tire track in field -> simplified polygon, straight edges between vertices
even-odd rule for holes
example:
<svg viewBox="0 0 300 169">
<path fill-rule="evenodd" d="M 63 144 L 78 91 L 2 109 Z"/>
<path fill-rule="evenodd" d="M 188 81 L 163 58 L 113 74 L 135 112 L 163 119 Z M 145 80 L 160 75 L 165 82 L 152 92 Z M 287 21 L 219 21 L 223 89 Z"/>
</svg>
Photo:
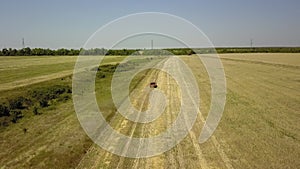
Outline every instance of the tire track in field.
<svg viewBox="0 0 300 169">
<path fill-rule="evenodd" d="M 211 136 L 212 141 L 220 156 L 225 165 L 228 169 L 233 169 L 233 167 L 228 157 L 225 153 L 221 146 L 214 135 Z M 198 149 L 198 148 L 200 149 L 199 145 L 198 140 L 194 134 L 193 133 L 193 137 L 197 140 L 195 141 L 194 139 L 194 145 L 198 145 L 194 148 Z M 198 112 L 201 122 L 204 123 L 205 123 L 204 117 L 203 116 L 201 112 L 200 111 Z M 182 74 L 182 71 L 179 69 L 178 69 L 180 74 Z M 184 82 L 187 88 L 187 86 L 186 81 L 184 80 Z M 176 62 L 177 66 L 178 67 L 179 67 L 178 62 Z M 188 93 L 189 96 L 191 96 L 191 93 Z M 180 76 L 182 77 L 184 78 L 184 76 Z M 195 101 L 193 100 L 192 100 L 193 102 Z M 196 105 L 195 102 L 194 105 Z"/>
<path fill-rule="evenodd" d="M 144 158 L 139 158 L 134 160 L 132 168 L 134 169 L 138 169 L 141 167 L 140 163 L 141 165 L 141 160 L 144 164 L 145 167 L 147 164 L 147 160 Z M 147 126 L 147 130 L 146 127 L 147 125 L 145 123 L 143 123 L 139 125 L 143 125 L 141 127 L 141 134 L 140 132 L 141 137 L 145 137 L 144 138 L 148 136 L 149 134 L 149 130 L 150 130 Z M 157 77 L 154 81 L 157 81 L 158 77 L 157 76 L 159 73 L 160 72 L 154 71 L 156 72 L 155 75 L 156 73 L 155 77 Z M 140 154 L 140 150 L 141 148 L 140 149 L 141 142 L 139 145 L 137 154 Z M 147 151 L 148 151 L 149 145 L 148 143 L 146 150 Z M 143 106 L 145 102 L 144 100 L 143 104 Z"/>
<path fill-rule="evenodd" d="M 138 110 L 139 110 L 139 112 L 135 120 L 136 121 L 141 118 L 141 114 L 142 110 L 145 106 L 148 106 L 144 103 L 146 103 L 149 93 L 148 91 L 145 95 L 143 91 L 138 91 L 140 92 L 135 92 L 143 95 L 135 98 L 142 98 L 142 102 Z M 148 76 L 147 80 L 144 81 L 147 82 L 143 85 L 141 86 L 147 86 L 149 85 L 148 82 L 152 81 L 155 79 L 154 82 L 155 81 L 159 78 L 158 77 L 159 72 L 157 70 L 153 70 L 150 76 Z M 138 164 L 140 160 L 141 159 L 136 159 L 132 161 L 131 162 L 131 168 L 137 168 L 139 167 Z M 137 122 L 135 122 L 131 128 L 131 130 L 129 136 L 132 137 L 135 132 L 137 128 Z M 118 168 L 123 165 L 125 161 L 128 158 L 124 157 L 120 157 L 120 160 L 117 166 L 117 168 Z M 145 135 L 145 123 L 142 123 L 141 126 L 141 133 L 139 133 L 141 137 L 142 136 Z M 125 147 L 123 153 L 125 155 L 128 150 L 129 144 L 132 142 L 128 142 Z M 137 151 L 137 155 L 140 154 L 140 147 L 142 139 L 141 141 L 140 139 L 140 143 Z M 163 62 L 158 63 L 158 67 L 159 66 L 165 61 L 161 61 Z M 144 88 L 141 89 L 144 90 Z M 138 90 L 137 88 L 136 90 Z"/>
<path fill-rule="evenodd" d="M 119 162 L 115 168 L 122 168 L 126 166 L 131 166 L 131 168 L 149 168 L 148 164 L 151 164 L 148 162 L 157 162 L 157 159 L 150 158 L 142 159 L 129 159 L 125 157 L 119 157 Z M 171 160 L 175 162 L 170 166 L 166 166 L 168 167 L 179 168 L 177 167 L 184 168 L 185 166 L 185 162 L 183 153 L 181 147 L 181 145 L 177 145 L 176 147 L 170 150 L 164 155 L 166 160 Z M 193 131 L 190 131 L 188 135 L 194 148 L 198 160 L 202 168 L 209 168 L 207 163 L 200 148 L 197 137 Z M 106 152 L 103 154 L 98 156 L 98 158 L 94 164 L 93 164 L 92 168 L 98 168 L 100 162 L 105 162 L 107 167 L 109 166 L 112 167 L 111 163 L 112 159 L 111 160 L 112 155 L 110 152 Z M 212 141 L 224 163 L 227 168 L 232 168 L 232 167 L 228 158 L 222 149 L 221 146 L 213 135 Z M 161 81 L 166 81 L 168 89 L 167 90 L 171 98 L 175 98 L 174 94 L 178 96 L 178 93 L 174 93 L 173 89 L 170 86 L 170 77 L 168 76 Z M 120 121 L 116 127 L 119 131 L 125 128 L 131 124 L 124 120 Z M 138 124 L 134 123 L 129 131 L 129 136 L 132 136 L 136 130 L 137 125 Z M 168 116 L 167 123 L 172 123 L 173 117 L 171 108 L 168 112 Z M 147 129 L 143 124 L 140 135 L 144 136 L 148 135 Z M 175 68 L 184 80 L 184 77 L 177 62 Z M 127 143 L 127 146 L 124 147 L 123 153 L 126 154 L 130 143 Z M 199 110 L 200 119 L 203 124 L 205 122 L 203 116 Z M 139 109 L 141 110 L 145 103 L 146 97 L 141 101 L 143 101 Z M 185 123 L 187 123 L 187 117 L 185 113 L 184 116 Z M 127 165 L 124 165 L 125 161 L 128 162 Z M 152 73 L 149 78 L 153 76 Z M 142 98 L 140 96 L 135 98 Z M 185 83 L 186 87 L 189 86 Z M 136 118 L 140 118 L 140 114 L 139 116 Z M 161 156 L 157 157 L 161 159 Z M 189 92 L 189 96 L 191 95 Z M 121 123 L 126 122 L 123 124 Z M 143 166 L 140 165 L 143 164 Z M 174 63 L 173 66 L 174 68 Z M 175 103 L 170 103 L 173 104 Z M 113 157 L 116 158 L 118 157 Z"/>
<path fill-rule="evenodd" d="M 136 168 L 134 169 L 141 168 L 153 168 L 153 166 L 148 166 L 149 164 L 156 165 L 156 167 L 163 167 L 161 166 L 157 166 L 157 163 L 160 158 L 161 160 L 163 156 L 169 160 L 172 159 L 174 165 L 177 161 L 173 153 L 174 150 L 169 150 L 167 154 L 162 154 L 158 156 L 147 158 L 141 158 L 134 160 L 134 162 L 132 168 Z M 170 97 L 170 95 L 171 91 L 169 85 L 165 82 L 170 79 L 166 78 L 167 74 L 159 72 L 157 72 L 156 75 L 156 81 L 160 82 L 159 85 L 160 90 L 165 91 L 168 93 L 170 93 L 166 95 Z M 168 115 L 166 126 L 167 127 L 169 126 L 167 125 L 172 123 L 172 113 L 170 110 L 171 104 L 168 104 L 165 110 L 166 115 Z M 153 126 L 149 128 L 144 129 L 146 128 L 144 127 L 148 125 L 142 124 L 141 135 L 144 137 L 149 136 L 149 133 L 151 129 L 155 129 L 158 127 Z M 179 160 L 181 165 L 183 162 L 183 158 L 182 158 L 180 159 Z M 176 166 L 172 167 L 175 168 L 176 168 Z M 162 123 L 164 123 L 163 120 Z M 137 149 L 140 150 L 140 149 L 141 148 Z M 170 156 L 170 158 L 167 157 Z M 157 162 L 156 163 L 156 164 L 153 163 Z M 183 156 L 178 156 L 181 157 Z"/>
<path fill-rule="evenodd" d="M 195 134 L 191 129 L 189 132 L 189 136 L 192 142 L 193 147 L 195 148 L 195 152 L 200 163 L 201 167 L 202 168 L 204 169 L 209 168 L 207 163 L 204 157 L 201 149 L 199 145 L 198 140 Z M 180 69 L 180 67 L 177 60 L 178 58 L 176 59 L 173 59 L 169 61 L 171 62 L 175 62 L 175 64 L 170 63 L 169 65 L 176 65 L 175 68 L 177 69 L 175 69 L 182 79 L 181 79 L 184 83 L 187 89 L 188 87 L 188 86 L 184 78 L 184 75 Z M 186 127 L 188 126 L 188 120 L 186 112 L 182 112 L 184 116 L 184 119 Z M 192 98 L 190 93 L 187 91 L 190 98 Z M 196 103 L 192 99 L 194 105 L 196 105 Z"/>
<path fill-rule="evenodd" d="M 137 127 L 137 124 L 139 123 L 135 122 L 132 126 L 131 130 L 128 136 L 132 138 L 135 131 Z M 122 165 L 123 165 L 126 158 L 127 157 L 120 157 L 120 161 L 118 163 L 116 168 L 120 168 L 121 167 L 122 169 Z M 129 146 L 132 143 L 130 142 L 131 141 L 127 142 L 122 152 L 122 154 L 126 154 L 128 152 Z M 147 96 L 144 96 L 142 100 L 144 101 L 142 103 L 138 110 L 141 112 L 144 106 Z M 136 122 L 139 118 L 140 120 L 141 115 L 139 112 L 135 120 Z"/>
<path fill-rule="evenodd" d="M 184 168 L 186 167 L 182 149 L 180 144 L 178 144 L 173 148 L 164 154 L 165 158 L 165 167 L 172 168 L 176 168 L 181 167 L 179 168 Z M 168 124 L 172 123 L 173 117 L 174 106 L 176 106 L 181 105 L 176 103 L 174 99 L 178 97 L 179 93 L 173 88 L 176 86 L 171 85 L 170 82 L 170 78 L 168 74 L 167 74 L 166 78 L 160 80 L 161 84 L 167 84 L 167 92 L 169 97 L 170 103 L 167 107 L 167 108 L 166 112 L 168 116 L 167 121 L 167 126 L 169 125 Z M 194 133 L 192 131 L 188 134 L 194 149 L 195 147 L 195 152 L 197 156 L 197 158 L 201 166 L 201 168 L 208 168 L 207 162 L 206 161 L 198 144 L 197 139 Z M 155 164 L 155 160 L 150 159 L 146 159 L 143 161 L 151 161 Z M 185 124 L 187 127 L 187 118 L 185 114 Z M 146 166 L 139 166 L 142 167 L 146 168 L 150 168 L 152 167 Z M 174 67 L 174 64 L 167 64 Z"/>
<path fill-rule="evenodd" d="M 131 95 L 135 95 L 135 101 L 140 100 L 142 100 L 141 106 L 137 109 L 141 112 L 146 100 L 148 92 L 146 95 L 143 91 L 144 89 L 145 88 L 139 89 L 141 88 L 136 88 L 129 94 Z M 122 116 L 123 118 L 123 120 L 118 123 L 119 125 L 115 127 L 118 131 L 120 131 L 124 129 L 130 125 L 131 125 L 131 132 L 130 134 L 126 133 L 128 137 L 129 135 L 131 138 L 134 133 L 137 126 L 137 123 L 133 123 L 132 126 L 131 123 L 127 119 Z M 151 71 L 147 73 L 147 80 L 141 81 L 137 84 L 137 86 L 148 86 L 148 83 L 144 83 L 147 82 L 148 82 L 150 78 L 151 78 L 157 74 L 157 72 L 155 71 Z M 123 164 L 126 159 L 126 157 L 119 157 L 119 161 L 117 166 L 122 165 L 119 163 L 122 163 Z M 128 147 L 125 147 L 123 153 L 125 153 L 128 151 Z M 107 153 L 107 155 L 108 157 L 112 157 L 112 155 L 111 153 Z M 140 119 L 140 114 L 139 114 L 135 120 L 137 120 L 139 117 Z M 106 163 L 110 163 L 110 161 L 108 160 L 106 160 Z M 129 146 L 130 143 L 127 143 L 126 146 Z M 108 140 L 112 139 L 111 138 L 111 135 L 110 137 Z M 140 82 L 144 82 L 142 85 Z"/>
<path fill-rule="evenodd" d="M 111 159 L 113 155 L 112 153 L 108 152 L 105 151 L 104 155 L 99 155 L 96 161 L 92 166 L 91 168 L 96 168 L 98 167 L 100 162 L 104 162 L 107 166 L 108 165 L 111 163 Z M 118 124 L 114 125 L 114 128 L 118 129 L 120 131 L 125 128 L 126 128 L 128 124 L 127 125 L 127 120 L 125 118 L 121 120 L 117 119 L 117 113 L 115 113 L 115 114 L 112 118 L 110 122 L 117 121 L 117 123 Z M 111 140 L 113 135 L 112 133 L 111 135 L 107 136 L 107 140 Z M 121 159 L 123 157 L 119 157 L 121 161 Z M 91 149 L 91 153 L 93 150 L 94 149 Z M 99 145 L 95 145 L 96 147 Z M 81 161 L 85 161 L 83 160 L 85 159 L 81 160 Z"/>
<path fill-rule="evenodd" d="M 109 152 L 106 152 L 106 150 L 103 154 L 103 149 L 100 150 L 102 150 L 100 154 L 102 154 L 103 155 L 98 155 L 98 160 L 97 158 L 96 163 L 93 164 L 92 168 L 98 167 L 98 164 L 101 162 L 106 161 L 104 162 L 108 165 L 106 166 L 110 166 L 112 159 L 113 154 Z M 125 118 L 121 119 L 117 119 L 115 115 L 118 113 L 116 113 L 110 122 L 111 124 L 115 119 L 117 120 L 117 125 L 114 125 L 114 128 L 120 131 L 129 127 L 127 126 L 132 124 Z M 89 155 L 85 155 L 79 163 L 77 167 L 78 168 L 84 168 L 84 166 L 82 164 L 89 159 L 85 158 Z M 149 71 L 151 72 L 147 73 L 148 80 L 153 77 L 157 77 L 152 74 L 156 72 L 157 71 Z M 118 157 L 119 161 L 118 165 L 120 166 L 121 164 L 119 163 L 123 163 L 126 158 L 122 157 Z M 131 94 L 134 93 L 143 94 L 141 93 L 136 91 L 139 89 L 135 88 L 131 93 Z M 111 136 L 113 135 L 109 135 L 107 140 L 111 139 Z M 160 62 L 159 61 L 158 65 L 164 62 L 164 60 Z M 145 101 L 147 99 L 145 98 L 141 100 Z M 92 152 L 93 150 L 94 149 L 90 148 L 92 150 L 88 152 Z M 148 86 L 148 83 L 143 86 Z M 136 129 L 132 129 L 133 133 L 135 130 Z M 139 94 L 138 96 L 137 94 L 138 98 L 140 98 Z M 117 158 L 115 155 L 114 158 Z M 137 127 L 132 127 L 135 128 Z M 124 151 L 125 152 L 128 150 Z"/>
<path fill-rule="evenodd" d="M 185 162 L 182 150 L 181 151 L 181 146 L 179 143 L 177 146 L 176 144 L 176 148 L 177 149 L 173 148 L 164 154 L 165 158 L 165 167 L 176 168 L 180 167 L 181 168 L 185 168 Z M 164 84 L 164 81 L 167 85 L 167 92 L 171 102 L 168 106 L 167 108 L 167 112 L 166 112 L 168 116 L 167 121 L 167 125 L 168 127 L 168 123 L 172 123 L 174 106 L 176 106 L 181 105 L 176 103 L 174 99 L 178 97 L 179 93 L 173 88 L 174 86 L 171 87 L 170 82 L 170 78 L 168 74 L 165 79 L 161 79 L 161 84 Z M 188 134 L 195 151 L 195 153 L 197 156 L 197 160 L 200 164 L 201 168 L 209 168 L 197 141 L 198 141 L 194 132 L 190 130 L 189 134 Z M 152 164 L 156 162 L 154 159 L 150 158 L 143 160 L 146 161 L 146 166 L 139 166 L 136 162 L 134 166 L 136 168 L 140 167 L 149 168 L 151 167 L 147 166 L 147 161 L 152 161 Z M 168 63 L 172 60 L 169 60 L 165 62 L 166 67 L 167 66 L 173 66 L 170 68 L 176 69 L 172 63 Z M 187 119 L 188 119 L 184 113 L 184 118 L 185 124 L 187 127 Z M 122 165 L 118 165 L 119 168 Z M 171 163 L 169 162 L 172 161 Z"/>
<path fill-rule="evenodd" d="M 91 145 L 87 152 L 81 159 L 76 168 L 85 168 L 84 166 L 85 164 L 83 163 L 88 163 L 86 162 L 90 160 L 88 159 L 91 153 L 93 153 L 95 151 L 100 151 L 100 154 L 102 155 L 97 155 L 98 159 L 94 161 L 97 161 L 93 164 L 93 168 L 97 167 L 97 164 L 101 161 L 105 161 L 105 163 L 109 165 L 110 163 L 109 157 L 113 156 L 112 155 L 112 154 L 107 152 L 99 147 L 98 145 L 94 143 L 95 144 Z M 109 122 L 110 123 L 116 119 L 118 111 L 117 113 L 116 111 L 110 119 Z M 121 120 L 119 120 L 115 127 L 121 126 L 125 119 Z M 112 138 L 110 137 L 113 135 L 109 135 L 108 137 L 107 135 L 108 140 Z M 112 113 L 108 115 L 109 117 Z M 104 127 L 99 127 L 102 128 Z M 104 159 L 103 157 L 104 155 Z M 100 159 L 102 160 L 99 160 Z"/>
<path fill-rule="evenodd" d="M 170 156 L 170 158 L 168 158 L 167 159 L 168 162 L 171 157 L 171 168 L 184 168 L 185 164 L 182 150 L 180 144 L 177 144 L 173 149 L 168 152 L 167 151 L 167 156 Z M 172 124 L 172 123 L 176 118 L 173 114 L 173 110 L 171 106 L 168 106 L 169 110 L 167 121 L 167 126 L 173 125 Z M 166 75 L 167 83 L 167 91 L 170 93 L 175 90 L 174 88 L 175 84 L 171 84 L 169 74 Z M 170 99 L 170 105 L 174 105 L 173 102 L 174 102 L 174 98 L 171 94 Z M 178 164 L 179 165 L 174 165 L 174 163 Z M 175 137 L 174 134 L 173 137 Z M 173 156 L 176 155 L 175 157 Z"/>
<path fill-rule="evenodd" d="M 154 157 L 138 159 L 134 161 L 136 162 L 134 163 L 133 168 L 137 169 L 138 168 L 153 168 L 153 166 L 149 166 L 149 164 L 155 165 L 155 167 L 163 167 L 158 163 L 163 163 L 163 161 L 167 161 L 163 159 L 164 155 L 166 159 L 167 155 L 168 156 L 172 157 L 167 159 L 172 159 L 173 163 L 176 163 L 176 160 L 172 152 L 167 154 L 162 154 Z M 170 89 L 168 92 L 169 86 L 165 84 L 167 83 L 163 83 L 167 80 L 166 75 L 168 74 L 164 73 L 158 72 L 157 76 L 156 74 L 157 80 L 159 82 L 161 82 L 159 86 L 159 89 L 168 93 L 170 93 Z M 154 130 L 157 129 L 157 126 L 153 126 L 154 124 L 152 123 L 150 128 L 145 129 L 145 124 L 143 124 L 142 133 L 143 137 L 148 136 L 150 135 L 150 131 L 155 132 L 153 133 L 160 131 L 158 130 Z M 164 114 L 168 115 L 166 123 L 163 122 L 165 121 L 161 121 L 161 124 L 166 124 L 166 127 L 168 127 L 168 124 L 171 124 L 171 113 L 169 109 L 170 105 L 169 103 L 168 103 L 165 110 L 162 114 L 163 115 Z M 169 97 L 171 96 L 167 94 L 164 96 Z M 169 150 L 168 152 L 172 151 L 173 150 Z M 158 117 L 157 121 L 159 119 Z"/>
<path fill-rule="evenodd" d="M 102 162 L 106 164 L 106 166 L 110 166 L 111 162 L 111 159 L 113 155 L 112 153 L 105 151 L 102 149 L 100 150 L 102 150 L 100 154 L 96 160 L 95 159 L 95 163 L 89 168 L 95 168 L 99 167 L 99 163 Z M 117 113 L 118 113 L 117 111 L 111 119 L 110 122 L 111 124 L 113 121 L 117 121 L 117 123 L 118 124 L 114 125 L 114 128 L 119 130 L 120 131 L 128 126 L 128 122 L 127 119 L 124 118 L 120 120 L 121 119 L 117 119 Z M 78 168 L 85 168 L 84 164 L 88 159 L 87 160 L 88 152 L 80 161 L 77 167 Z M 89 152 L 91 153 L 93 151 L 97 149 L 98 145 L 94 145 L 96 144 L 92 145 Z M 154 71 L 148 72 L 146 77 L 150 77 L 149 78 L 153 76 Z M 107 135 L 107 140 L 113 139 L 112 138 L 112 134 L 108 136 Z M 138 89 L 134 89 L 131 93 L 140 93 L 136 91 Z M 121 159 L 123 157 L 119 157 L 120 161 Z M 96 147 L 97 148 L 92 148 L 92 147 Z M 140 98 L 140 97 L 141 96 L 137 97 Z M 145 100 L 145 99 L 146 98 L 142 99 Z"/>
</svg>

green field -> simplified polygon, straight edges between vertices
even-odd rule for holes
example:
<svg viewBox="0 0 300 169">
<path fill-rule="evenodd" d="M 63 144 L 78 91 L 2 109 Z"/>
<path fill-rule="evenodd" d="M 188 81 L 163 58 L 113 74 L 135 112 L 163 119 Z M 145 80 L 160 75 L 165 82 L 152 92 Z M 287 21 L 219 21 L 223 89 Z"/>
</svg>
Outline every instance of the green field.
<svg viewBox="0 0 300 169">
<path fill-rule="evenodd" d="M 0 117 L 0 168 L 140 168 L 300 168 L 300 148 L 300 53 L 289 54 L 255 53 L 251 54 L 220 54 L 225 71 L 227 83 L 227 100 L 224 113 L 220 123 L 212 138 L 203 144 L 197 144 L 197 139 L 203 126 L 203 120 L 200 116 L 206 117 L 209 109 L 210 99 L 210 84 L 205 68 L 195 55 L 179 57 L 189 65 L 198 81 L 201 100 L 199 117 L 190 134 L 179 144 L 171 150 L 158 156 L 147 159 L 137 159 L 123 158 L 112 154 L 100 148 L 93 143 L 84 132 L 77 120 L 72 101 L 72 95 L 66 90 L 56 95 L 52 94 L 56 86 L 59 90 L 63 88 L 67 89 L 72 86 L 72 73 L 76 58 L 72 56 L 24 56 L 20 57 L 8 56 L 0 56 L 0 103 L 9 107 L 10 103 L 18 98 L 23 97 L 22 105 L 13 110 L 21 112 L 23 117 L 18 118 L 15 124 L 10 121 L 12 117 Z M 136 124 L 127 120 L 116 114 L 110 95 L 110 85 L 112 74 L 104 71 L 105 77 L 96 77 L 96 91 L 101 90 L 101 94 L 97 94 L 100 109 L 104 112 L 106 118 L 114 128 L 127 135 L 141 136 L 145 137 L 153 135 L 166 129 L 176 116 L 179 102 L 175 99 L 171 100 L 174 113 L 167 113 L 149 125 Z M 152 77 L 157 77 L 162 90 L 171 98 L 175 98 L 180 93 L 172 80 L 165 73 L 152 70 L 141 72 L 134 80 L 130 91 L 134 94 L 131 98 L 137 107 L 147 108 L 147 99 L 142 94 L 142 90 Z M 121 61 L 124 57 L 118 56 L 107 56 L 102 63 L 113 65 Z M 49 105 L 43 107 L 40 101 L 45 97 L 31 93 L 54 96 L 46 100 Z M 34 107 L 38 108 L 38 114 L 34 114 Z"/>
</svg>

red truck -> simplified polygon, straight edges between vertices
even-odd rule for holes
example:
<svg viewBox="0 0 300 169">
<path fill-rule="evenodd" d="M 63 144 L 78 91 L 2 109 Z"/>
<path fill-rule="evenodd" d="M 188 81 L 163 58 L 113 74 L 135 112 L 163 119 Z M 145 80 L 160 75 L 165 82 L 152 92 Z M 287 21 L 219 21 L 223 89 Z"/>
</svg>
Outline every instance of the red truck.
<svg viewBox="0 0 300 169">
<path fill-rule="evenodd" d="M 157 86 L 156 82 L 151 82 L 150 84 L 150 88 L 157 88 Z"/>
</svg>

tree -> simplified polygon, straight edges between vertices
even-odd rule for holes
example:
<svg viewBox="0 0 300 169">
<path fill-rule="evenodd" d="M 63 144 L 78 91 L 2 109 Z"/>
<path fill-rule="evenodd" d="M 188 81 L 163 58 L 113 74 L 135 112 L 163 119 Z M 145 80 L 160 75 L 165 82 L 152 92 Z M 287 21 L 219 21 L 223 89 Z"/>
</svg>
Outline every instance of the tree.
<svg viewBox="0 0 300 169">
<path fill-rule="evenodd" d="M 4 56 L 8 56 L 9 55 L 9 51 L 5 48 L 3 49 L 2 50 L 2 55 Z"/>
<path fill-rule="evenodd" d="M 25 56 L 29 56 L 32 55 L 31 50 L 28 46 L 27 48 L 24 48 L 24 54 Z"/>
<path fill-rule="evenodd" d="M 32 49 L 31 54 L 34 55 L 41 56 L 42 55 L 46 55 L 46 53 L 45 49 L 39 48 L 34 48 L 36 49 Z"/>
</svg>

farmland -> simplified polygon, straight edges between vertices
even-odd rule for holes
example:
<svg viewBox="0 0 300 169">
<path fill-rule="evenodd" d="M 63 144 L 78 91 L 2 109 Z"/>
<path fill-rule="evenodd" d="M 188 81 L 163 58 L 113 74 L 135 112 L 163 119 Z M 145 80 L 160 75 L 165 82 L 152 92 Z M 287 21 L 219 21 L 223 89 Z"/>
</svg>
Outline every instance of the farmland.
<svg viewBox="0 0 300 169">
<path fill-rule="evenodd" d="M 192 70 L 199 86 L 201 102 L 196 122 L 191 131 L 179 144 L 172 149 L 160 155 L 154 157 L 137 159 L 120 157 L 102 149 L 92 142 L 85 133 L 76 117 L 72 99 L 59 100 L 65 93 L 49 101 L 49 106 L 39 108 L 40 115 L 34 115 L 33 108 L 30 104 L 22 110 L 24 116 L 15 123 L 10 123 L 6 126 L 1 126 L 0 132 L 0 168 L 141 168 L 300 168 L 300 148 L 300 54 L 268 53 L 235 54 L 220 54 L 224 68 L 227 82 L 227 99 L 224 113 L 220 123 L 213 136 L 203 144 L 198 144 L 199 135 L 210 107 L 210 82 L 204 66 L 196 55 L 179 56 Z M 167 74 L 156 69 L 140 72 L 133 80 L 130 89 L 130 98 L 135 107 L 140 110 L 147 109 L 148 99 L 144 89 L 153 78 L 157 79 L 159 89 L 165 94 L 169 101 L 165 111 L 157 120 L 148 124 L 135 123 L 126 119 L 116 112 L 116 108 L 111 100 L 110 87 L 112 72 L 103 72 L 105 76 L 96 76 L 96 97 L 104 116 L 112 127 L 125 135 L 137 137 L 151 137 L 167 129 L 177 117 L 180 106 L 180 99 L 181 92 L 173 78 Z M 0 103 L 21 96 L 27 98 L 32 91 L 47 91 L 57 85 L 72 87 L 72 74 L 76 58 L 72 56 L 25 56 L 21 57 L 13 56 L 2 56 L 0 60 Z M 103 64 L 110 64 L 102 69 L 109 69 L 122 60 L 124 56 L 106 56 Z M 168 60 L 169 64 L 174 71 L 179 74 L 183 71 L 172 60 Z M 28 98 L 32 100 L 37 98 Z"/>
</svg>

